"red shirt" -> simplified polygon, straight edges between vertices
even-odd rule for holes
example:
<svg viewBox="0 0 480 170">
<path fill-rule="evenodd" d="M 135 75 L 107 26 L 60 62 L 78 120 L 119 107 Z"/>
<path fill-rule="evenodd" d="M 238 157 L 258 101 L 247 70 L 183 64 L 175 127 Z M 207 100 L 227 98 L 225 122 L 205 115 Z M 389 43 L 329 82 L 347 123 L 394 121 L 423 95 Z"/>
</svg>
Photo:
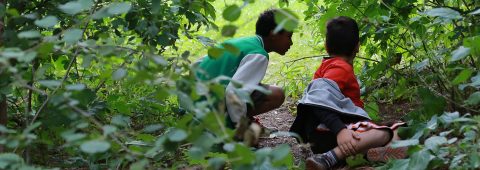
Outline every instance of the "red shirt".
<svg viewBox="0 0 480 170">
<path fill-rule="evenodd" d="M 326 78 L 335 81 L 339 87 L 341 91 L 345 96 L 350 98 L 356 106 L 364 108 L 364 104 L 360 97 L 360 88 L 357 80 L 354 74 L 353 66 L 346 61 L 342 58 L 338 57 L 332 57 L 334 58 L 323 59 L 322 63 L 318 69 L 315 73 L 313 79 L 322 78 Z"/>
</svg>

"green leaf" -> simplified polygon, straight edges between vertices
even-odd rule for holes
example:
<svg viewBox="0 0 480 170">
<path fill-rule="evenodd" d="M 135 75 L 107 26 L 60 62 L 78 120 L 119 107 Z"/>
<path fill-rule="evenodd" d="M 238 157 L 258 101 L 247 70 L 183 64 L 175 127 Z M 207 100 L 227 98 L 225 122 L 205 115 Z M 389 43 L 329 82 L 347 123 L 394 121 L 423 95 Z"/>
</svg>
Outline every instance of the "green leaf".
<svg viewBox="0 0 480 170">
<path fill-rule="evenodd" d="M 222 14 L 223 18 L 228 21 L 232 21 L 231 22 L 236 20 L 240 17 L 241 13 L 241 8 L 236 5 L 230 5 L 225 9 L 224 10 Z"/>
<path fill-rule="evenodd" d="M 178 142 L 183 140 L 187 138 L 188 134 L 183 130 L 181 129 L 175 129 L 171 131 L 168 135 L 168 139 L 173 142 Z"/>
<path fill-rule="evenodd" d="M 102 153 L 108 150 L 110 147 L 111 146 L 110 143 L 102 140 L 92 140 L 87 142 L 86 142 L 81 145 L 80 148 L 83 152 L 91 154 L 100 153 Z"/>
<path fill-rule="evenodd" d="M 61 85 L 61 82 L 57 80 L 41 80 L 37 82 L 42 85 L 51 89 L 53 89 Z"/>
<path fill-rule="evenodd" d="M 231 152 L 228 153 L 229 158 L 239 158 L 233 163 L 238 164 L 249 164 L 253 163 L 254 160 L 255 162 L 255 154 L 246 146 L 242 144 L 235 144 L 235 149 Z"/>
<path fill-rule="evenodd" d="M 162 6 L 161 5 L 161 0 L 152 0 L 151 10 L 153 14 L 157 14 L 160 10 Z"/>
<path fill-rule="evenodd" d="M 223 145 L 223 149 L 228 152 L 230 152 L 234 151 L 235 147 L 235 145 L 231 143 L 226 143 L 228 144 Z"/>
<path fill-rule="evenodd" d="M 465 48 L 464 46 L 460 46 L 460 47 L 453 51 L 452 54 L 452 58 L 450 60 L 451 62 L 460 60 L 464 58 L 470 54 L 470 48 Z"/>
<path fill-rule="evenodd" d="M 236 56 L 240 55 L 240 50 L 236 47 L 233 45 L 229 43 L 224 43 L 223 46 L 226 50 Z"/>
<path fill-rule="evenodd" d="M 366 105 L 365 110 L 368 114 L 370 118 L 374 121 L 378 121 L 380 120 L 379 113 L 379 108 L 377 104 L 378 103 L 372 102 L 371 102 Z"/>
<path fill-rule="evenodd" d="M 290 149 L 289 145 L 285 144 L 282 144 L 282 145 L 275 147 L 272 151 L 272 155 L 273 159 L 271 160 L 275 161 L 278 161 L 283 159 L 290 153 Z"/>
<path fill-rule="evenodd" d="M 208 49 L 208 56 L 214 59 L 216 59 L 222 56 L 225 51 L 224 49 L 216 47 L 212 47 Z"/>
<path fill-rule="evenodd" d="M 473 72 L 473 70 L 467 68 L 467 69 L 462 70 L 454 79 L 452 82 L 453 85 L 457 85 L 464 82 L 470 78 Z"/>
<path fill-rule="evenodd" d="M 297 28 L 299 24 L 299 20 L 295 13 L 294 13 L 288 9 L 282 8 L 283 9 L 279 9 L 274 15 L 274 18 L 277 25 L 273 32 L 276 33 L 280 32 L 283 29 L 290 32 L 293 32 L 295 28 Z"/>
<path fill-rule="evenodd" d="M 130 166 L 130 170 L 144 170 L 147 165 L 148 165 L 149 161 L 147 159 L 143 159 L 134 163 Z"/>
<path fill-rule="evenodd" d="M 8 169 L 9 165 L 20 165 L 24 164 L 24 163 L 23 159 L 19 156 L 15 154 L 11 153 L 4 153 L 0 154 L 0 169 Z M 9 167 L 12 168 L 14 167 Z"/>
<path fill-rule="evenodd" d="M 117 131 L 117 127 L 110 125 L 104 125 L 102 128 L 103 131 L 103 135 L 106 136 Z"/>
<path fill-rule="evenodd" d="M 434 157 L 426 150 L 421 150 L 418 152 L 414 153 L 410 159 L 409 165 L 408 169 L 423 170 L 427 168 L 430 162 Z"/>
<path fill-rule="evenodd" d="M 58 18 L 54 16 L 48 16 L 44 18 L 39 20 L 36 20 L 34 23 L 38 26 L 45 28 L 49 28 L 55 26 L 58 22 Z"/>
<path fill-rule="evenodd" d="M 111 16 L 110 15 L 108 12 L 108 7 L 104 7 L 98 10 L 94 13 L 93 12 L 92 18 L 96 20 L 101 19 L 107 17 Z"/>
<path fill-rule="evenodd" d="M 210 167 L 206 169 L 222 169 L 224 166 L 226 162 L 225 158 L 217 157 L 213 157 L 215 158 L 210 158 L 208 161 L 208 167 Z"/>
<path fill-rule="evenodd" d="M 119 69 L 115 71 L 112 75 L 112 79 L 115 80 L 119 80 L 126 76 L 127 74 L 127 70 L 123 69 L 124 68 L 119 68 Z"/>
<path fill-rule="evenodd" d="M 346 161 L 348 166 L 349 167 L 358 167 L 362 165 L 367 165 L 369 163 L 365 158 L 363 154 L 358 154 L 353 156 L 347 157 Z"/>
<path fill-rule="evenodd" d="M 157 131 L 163 128 L 164 127 L 160 124 L 151 124 L 153 125 L 148 125 L 142 130 L 147 133 L 152 133 Z"/>
<path fill-rule="evenodd" d="M 155 63 L 163 66 L 167 66 L 169 64 L 163 57 L 158 55 L 154 55 L 152 58 Z"/>
<path fill-rule="evenodd" d="M 86 88 L 87 87 L 83 84 L 71 84 L 69 86 L 68 84 L 65 88 L 68 90 L 73 91 L 80 91 Z"/>
<path fill-rule="evenodd" d="M 391 146 L 395 148 L 410 146 L 419 144 L 419 140 L 417 139 L 410 139 L 406 140 L 402 140 L 394 141 L 393 142 Z"/>
<path fill-rule="evenodd" d="M 20 38 L 30 39 L 35 38 L 41 37 L 41 35 L 39 31 L 34 30 L 30 30 L 28 31 L 24 31 L 19 33 L 18 36 Z"/>
<path fill-rule="evenodd" d="M 473 55 L 480 55 L 480 36 L 476 36 L 472 37 L 469 37 L 464 39 L 463 44 L 466 48 L 470 48 L 470 53 Z"/>
<path fill-rule="evenodd" d="M 66 30 L 63 36 L 63 42 L 64 40 L 67 44 L 71 44 L 75 43 L 81 39 L 83 35 L 82 36 L 83 32 L 83 31 L 79 29 L 73 28 L 74 29 L 70 29 Z"/>
<path fill-rule="evenodd" d="M 191 158 L 189 159 L 198 160 L 204 159 L 205 155 L 206 156 L 207 153 L 208 152 L 203 149 L 199 147 L 195 146 L 194 146 L 190 148 L 189 147 L 188 156 Z"/>
<path fill-rule="evenodd" d="M 223 27 L 222 28 L 221 32 L 222 36 L 229 37 L 234 37 L 232 36 L 236 33 L 237 27 L 238 26 L 232 25 L 226 25 Z"/>
<path fill-rule="evenodd" d="M 127 126 L 131 123 L 131 119 L 128 117 L 120 115 L 116 115 L 111 119 L 111 123 L 115 125 L 126 127 Z"/>
<path fill-rule="evenodd" d="M 474 11 L 468 14 L 472 15 L 475 15 L 480 14 L 480 9 L 478 9 Z"/>
<path fill-rule="evenodd" d="M 470 95 L 468 99 L 465 102 L 465 104 L 473 106 L 480 104 L 480 91 L 478 91 Z"/>
<path fill-rule="evenodd" d="M 429 59 L 426 59 L 418 63 L 415 63 L 413 66 L 417 71 L 421 71 L 426 68 L 429 64 Z"/>
<path fill-rule="evenodd" d="M 433 151 L 437 150 L 439 146 L 447 143 L 447 138 L 439 136 L 433 136 L 425 140 L 425 144 L 424 144 L 426 148 L 431 150 Z"/>
<path fill-rule="evenodd" d="M 287 144 L 282 144 L 282 145 L 275 147 L 277 148 L 272 149 L 271 153 L 272 157 L 273 165 L 279 166 L 282 165 L 292 165 L 293 163 L 293 157 L 291 154 L 290 150 L 290 146 Z"/>
<path fill-rule="evenodd" d="M 91 0 L 79 0 L 77 1 L 71 1 L 65 4 L 61 5 L 59 5 L 59 9 L 60 9 L 65 13 L 72 15 L 74 15 L 85 10 L 90 9 L 93 4 L 93 1 Z"/>
<path fill-rule="evenodd" d="M 390 169 L 391 170 L 404 170 L 408 169 L 409 161 L 409 159 L 400 159 L 398 160 L 392 160 L 391 163 L 392 161 L 392 165 Z"/>
<path fill-rule="evenodd" d="M 65 140 L 67 142 L 72 142 L 77 141 L 86 137 L 87 135 L 83 133 L 62 133 L 61 135 Z"/>
<path fill-rule="evenodd" d="M 448 19 L 459 19 L 463 18 L 459 12 L 449 8 L 433 8 L 435 9 L 431 9 L 424 12 L 425 15 L 433 17 L 440 17 Z"/>
<path fill-rule="evenodd" d="M 108 13 L 113 15 L 117 15 L 121 14 L 126 13 L 131 9 L 131 3 L 129 2 L 123 2 L 121 3 L 112 3 L 108 8 Z"/>
</svg>

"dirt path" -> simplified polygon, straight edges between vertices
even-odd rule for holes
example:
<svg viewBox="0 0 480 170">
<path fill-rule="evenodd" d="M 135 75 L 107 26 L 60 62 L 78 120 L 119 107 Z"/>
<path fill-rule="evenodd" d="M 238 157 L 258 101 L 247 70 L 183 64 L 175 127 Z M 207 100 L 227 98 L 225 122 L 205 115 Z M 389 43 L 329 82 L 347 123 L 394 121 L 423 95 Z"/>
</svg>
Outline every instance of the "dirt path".
<svg viewBox="0 0 480 170">
<path fill-rule="evenodd" d="M 295 119 L 289 111 L 287 107 L 284 106 L 256 117 L 260 119 L 260 123 L 264 126 L 268 128 L 273 129 L 280 131 L 288 131 L 294 120 Z M 283 136 L 279 137 L 275 137 L 261 138 L 259 142 L 259 148 L 268 147 L 274 147 L 281 144 L 289 144 L 291 148 L 294 157 L 295 163 L 297 165 L 302 162 L 300 161 L 305 159 L 312 154 L 311 150 L 308 147 L 302 146 L 292 137 L 286 137 Z"/>
</svg>

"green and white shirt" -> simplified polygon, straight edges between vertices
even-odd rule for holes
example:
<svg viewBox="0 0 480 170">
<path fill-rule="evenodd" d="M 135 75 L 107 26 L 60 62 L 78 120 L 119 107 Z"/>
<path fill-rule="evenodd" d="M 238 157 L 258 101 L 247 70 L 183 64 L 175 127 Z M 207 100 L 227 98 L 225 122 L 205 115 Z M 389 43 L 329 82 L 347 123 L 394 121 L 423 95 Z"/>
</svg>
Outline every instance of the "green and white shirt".
<svg viewBox="0 0 480 170">
<path fill-rule="evenodd" d="M 253 36 L 251 37 L 245 37 L 228 40 L 224 42 L 234 46 L 240 51 L 239 55 L 235 55 L 227 51 L 224 52 L 221 57 L 215 58 L 209 57 L 208 55 L 197 61 L 199 71 L 196 72 L 197 76 L 202 80 L 210 80 L 219 76 L 224 76 L 231 77 L 232 81 L 244 84 L 240 90 L 247 92 L 245 93 L 251 94 L 264 77 L 267 69 L 269 57 L 268 53 L 264 48 L 263 39 L 259 36 Z M 235 101 L 230 97 L 226 97 L 226 102 L 227 110 L 231 120 L 234 122 L 238 122 L 242 116 L 246 115 L 247 110 L 246 103 L 243 102 L 239 103 Z M 226 96 L 228 96 L 234 93 L 235 86 L 229 81 L 225 81 L 221 83 L 226 85 Z"/>
</svg>

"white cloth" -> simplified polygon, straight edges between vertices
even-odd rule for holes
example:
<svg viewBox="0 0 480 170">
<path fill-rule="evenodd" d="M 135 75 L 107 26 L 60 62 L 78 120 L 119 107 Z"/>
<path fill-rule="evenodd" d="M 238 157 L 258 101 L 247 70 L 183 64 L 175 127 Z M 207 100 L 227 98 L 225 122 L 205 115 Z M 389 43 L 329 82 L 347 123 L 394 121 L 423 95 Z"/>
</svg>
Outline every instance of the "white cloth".
<svg viewBox="0 0 480 170">
<path fill-rule="evenodd" d="M 244 57 L 241 61 L 239 66 L 232 78 L 232 81 L 237 82 L 243 84 L 241 90 L 250 95 L 255 89 L 254 87 L 259 85 L 259 84 L 264 77 L 268 66 L 268 61 L 267 57 L 261 54 L 249 54 Z M 240 120 L 241 117 L 246 115 L 247 111 L 247 106 L 245 102 L 241 101 L 234 95 L 233 96 L 235 87 L 231 81 L 226 88 L 226 104 L 227 110 L 231 120 L 236 123 Z"/>
</svg>

